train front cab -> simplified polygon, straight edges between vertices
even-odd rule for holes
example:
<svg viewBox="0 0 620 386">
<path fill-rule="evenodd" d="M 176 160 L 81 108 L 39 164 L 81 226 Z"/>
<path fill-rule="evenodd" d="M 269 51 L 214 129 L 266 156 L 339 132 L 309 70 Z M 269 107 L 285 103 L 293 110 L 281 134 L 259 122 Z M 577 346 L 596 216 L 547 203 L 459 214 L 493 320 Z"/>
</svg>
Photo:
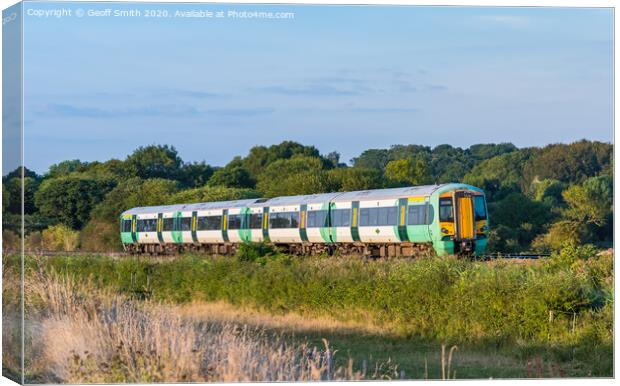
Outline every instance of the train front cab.
<svg viewBox="0 0 620 386">
<path fill-rule="evenodd" d="M 438 209 L 437 223 L 433 240 L 433 245 L 439 256 L 451 254 L 480 256 L 486 248 L 488 233 L 488 217 L 484 193 L 479 189 L 472 186 L 459 184 L 456 188 L 438 193 L 434 198 L 435 204 Z"/>
</svg>

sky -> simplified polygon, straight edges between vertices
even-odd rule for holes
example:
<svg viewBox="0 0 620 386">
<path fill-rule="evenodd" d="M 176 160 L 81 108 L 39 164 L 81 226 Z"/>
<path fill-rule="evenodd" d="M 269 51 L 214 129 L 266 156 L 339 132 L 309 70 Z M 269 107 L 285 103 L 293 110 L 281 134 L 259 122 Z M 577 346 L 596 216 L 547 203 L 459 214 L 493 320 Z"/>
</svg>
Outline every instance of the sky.
<svg viewBox="0 0 620 386">
<path fill-rule="evenodd" d="M 386 148 L 394 144 L 452 145 L 464 148 L 476 143 L 511 142 L 520 147 L 587 139 L 611 142 L 613 138 L 613 11 L 608 9 L 369 6 L 252 5 L 108 3 L 33 3 L 24 4 L 24 110 L 25 166 L 43 174 L 50 165 L 68 159 L 93 160 L 123 159 L 140 145 L 172 144 L 186 162 L 203 161 L 220 167 L 256 145 L 272 145 L 288 139 L 317 147 L 324 154 L 337 150 L 345 163 L 368 148 Z M 265 11 L 294 13 L 293 19 L 175 17 L 175 11 Z M 89 10 L 140 10 L 140 16 L 89 16 Z M 146 10 L 168 11 L 168 17 L 146 17 Z M 72 10 L 71 16 L 56 17 L 48 10 Z"/>
</svg>

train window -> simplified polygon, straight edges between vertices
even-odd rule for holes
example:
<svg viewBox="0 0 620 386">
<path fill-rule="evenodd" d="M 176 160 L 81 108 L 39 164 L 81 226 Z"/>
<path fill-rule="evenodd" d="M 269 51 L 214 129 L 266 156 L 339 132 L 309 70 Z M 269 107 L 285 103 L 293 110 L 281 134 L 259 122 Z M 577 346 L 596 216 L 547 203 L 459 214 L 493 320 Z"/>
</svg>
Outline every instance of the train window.
<svg viewBox="0 0 620 386">
<path fill-rule="evenodd" d="M 216 216 L 205 216 L 197 218 L 197 231 L 212 230 L 221 230 L 221 222 L 222 218 L 221 214 Z"/>
<path fill-rule="evenodd" d="M 270 228 L 276 229 L 289 227 L 288 226 L 289 220 L 283 216 L 282 217 L 283 213 L 270 213 L 269 224 L 270 222 Z"/>
<path fill-rule="evenodd" d="M 331 218 L 331 227 L 349 227 L 350 225 L 351 209 L 332 209 L 330 214 Z"/>
<path fill-rule="evenodd" d="M 191 217 L 184 217 L 180 219 L 180 230 L 183 231 L 191 231 Z"/>
<path fill-rule="evenodd" d="M 299 212 L 283 212 L 281 213 L 270 213 L 270 228 L 276 229 L 291 228 L 299 228 Z"/>
<path fill-rule="evenodd" d="M 239 214 L 235 215 L 229 215 L 228 220 L 228 229 L 241 229 L 241 215 L 237 215 Z"/>
<path fill-rule="evenodd" d="M 122 220 L 121 232 L 127 233 L 132 231 L 132 220 L 128 219 L 129 220 Z"/>
<path fill-rule="evenodd" d="M 398 223 L 398 208 L 394 206 L 395 207 L 380 208 L 380 214 L 379 225 L 397 225 Z M 385 212 L 384 216 L 381 212 Z"/>
<path fill-rule="evenodd" d="M 360 208 L 360 226 L 381 226 L 398 225 L 398 208 L 394 206 L 394 207 L 366 208 Z"/>
<path fill-rule="evenodd" d="M 317 210 L 313 211 L 307 211 L 307 222 L 306 227 L 308 228 L 327 227 L 327 210 Z"/>
<path fill-rule="evenodd" d="M 290 215 L 291 222 L 290 223 L 290 228 L 299 228 L 299 212 L 291 212 Z"/>
<path fill-rule="evenodd" d="M 360 211 L 360 217 L 359 226 L 368 226 L 370 221 L 370 210 L 367 208 L 361 208 Z"/>
<path fill-rule="evenodd" d="M 172 231 L 173 227 L 173 218 L 164 218 L 163 221 L 162 227 L 162 231 Z"/>
<path fill-rule="evenodd" d="M 366 225 L 373 226 L 377 226 L 378 224 L 378 208 L 369 208 L 365 210 L 368 211 L 369 215 L 368 216 L 368 224 Z"/>
<path fill-rule="evenodd" d="M 484 220 L 487 218 L 486 207 L 485 203 L 484 196 L 474 196 L 475 218 L 476 221 Z"/>
<path fill-rule="evenodd" d="M 306 214 L 306 228 L 311 228 L 316 227 L 316 211 L 308 211 Z"/>
<path fill-rule="evenodd" d="M 445 222 L 454 222 L 453 207 L 452 198 L 440 198 L 439 203 L 439 217 L 440 221 Z"/>
<path fill-rule="evenodd" d="M 427 215 L 427 224 L 432 224 L 434 220 L 434 208 L 431 204 L 427 204 L 427 210 L 428 208 Z"/>
<path fill-rule="evenodd" d="M 285 228 L 289 228 L 290 226 L 290 216 L 288 216 L 288 213 L 271 213 L 270 216 L 270 228 L 277 229 Z"/>
<path fill-rule="evenodd" d="M 426 214 L 427 212 L 427 205 L 413 205 L 408 207 L 408 225 L 422 225 L 427 224 Z"/>
<path fill-rule="evenodd" d="M 250 228 L 253 229 L 260 229 L 262 228 L 263 214 L 261 213 L 254 213 L 250 214 Z"/>
<path fill-rule="evenodd" d="M 157 227 L 157 220 L 155 219 L 140 219 L 142 220 L 137 220 L 137 231 L 140 232 L 155 232 Z"/>
</svg>

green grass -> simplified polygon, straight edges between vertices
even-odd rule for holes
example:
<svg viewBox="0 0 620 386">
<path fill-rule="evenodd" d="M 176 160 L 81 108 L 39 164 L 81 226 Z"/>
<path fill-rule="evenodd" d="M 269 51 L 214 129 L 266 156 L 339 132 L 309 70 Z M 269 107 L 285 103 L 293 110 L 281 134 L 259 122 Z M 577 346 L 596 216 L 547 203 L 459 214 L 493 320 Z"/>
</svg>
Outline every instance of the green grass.
<svg viewBox="0 0 620 386">
<path fill-rule="evenodd" d="M 613 292 L 613 255 L 597 255 L 591 247 L 569 247 L 545 261 L 525 264 L 498 262 L 493 264 L 448 258 L 427 258 L 416 260 L 387 260 L 367 262 L 359 259 L 329 258 L 294 258 L 277 254 L 248 259 L 216 257 L 185 256 L 168 261 L 143 258 L 114 259 L 101 256 L 30 258 L 26 262 L 29 270 L 41 266 L 79 277 L 90 277 L 101 286 L 110 286 L 121 292 L 159 301 L 182 303 L 194 300 L 227 302 L 231 304 L 256 307 L 278 315 L 291 311 L 310 316 L 326 316 L 341 320 L 363 321 L 380 326 L 394 338 L 339 335 L 328 337 L 332 343 L 357 355 L 372 353 L 391 353 L 392 359 L 406 368 L 407 374 L 422 374 L 425 356 L 429 358 L 429 373 L 436 371 L 437 360 L 431 360 L 431 355 L 438 356 L 441 343 L 460 346 L 457 358 L 481 358 L 462 363 L 460 376 L 510 377 L 527 375 L 526 362 L 540 356 L 545 371 L 530 369 L 536 375 L 549 376 L 553 371 L 547 367 L 559 362 L 567 375 L 612 376 Z M 323 336 L 307 332 L 310 339 L 319 339 Z"/>
</svg>

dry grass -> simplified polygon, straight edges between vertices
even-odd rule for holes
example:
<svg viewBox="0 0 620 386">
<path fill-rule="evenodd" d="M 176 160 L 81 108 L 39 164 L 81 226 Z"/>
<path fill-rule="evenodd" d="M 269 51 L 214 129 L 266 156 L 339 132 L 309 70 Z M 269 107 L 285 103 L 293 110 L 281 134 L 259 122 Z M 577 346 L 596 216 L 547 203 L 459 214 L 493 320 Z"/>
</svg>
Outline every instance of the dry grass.
<svg viewBox="0 0 620 386">
<path fill-rule="evenodd" d="M 17 382 L 21 382 L 22 355 L 21 351 L 22 347 L 21 292 L 21 277 L 19 268 L 13 265 L 7 263 L 6 252 L 2 259 L 2 364 L 3 368 L 2 375 L 11 379 Z"/>
<path fill-rule="evenodd" d="M 283 314 L 274 314 L 266 310 L 261 310 L 254 307 L 233 305 L 222 301 L 207 302 L 201 301 L 195 301 L 190 303 L 178 305 L 166 305 L 167 309 L 173 309 L 174 313 L 196 321 L 205 321 L 238 323 L 256 326 L 262 326 L 270 330 L 285 330 L 291 332 L 299 332 L 318 331 L 328 333 L 351 333 L 381 335 L 390 335 L 389 330 L 385 325 L 381 326 L 368 319 L 361 321 L 361 317 L 343 317 L 341 321 L 325 315 L 320 316 L 314 315 L 310 316 L 290 311 Z"/>
<path fill-rule="evenodd" d="M 292 343 L 281 336 L 267 333 L 263 329 L 247 327 L 243 322 L 200 321 L 156 304 L 138 302 L 110 292 L 97 289 L 89 283 L 51 273 L 38 272 L 27 282 L 28 316 L 31 338 L 31 371 L 39 369 L 43 381 L 77 383 L 173 382 L 290 381 L 325 380 L 355 380 L 371 378 L 386 378 L 399 376 L 394 365 L 377 365 L 374 372 L 355 371 L 351 359 L 346 366 L 335 367 L 335 354 L 326 341 L 320 349 L 303 342 Z"/>
</svg>

